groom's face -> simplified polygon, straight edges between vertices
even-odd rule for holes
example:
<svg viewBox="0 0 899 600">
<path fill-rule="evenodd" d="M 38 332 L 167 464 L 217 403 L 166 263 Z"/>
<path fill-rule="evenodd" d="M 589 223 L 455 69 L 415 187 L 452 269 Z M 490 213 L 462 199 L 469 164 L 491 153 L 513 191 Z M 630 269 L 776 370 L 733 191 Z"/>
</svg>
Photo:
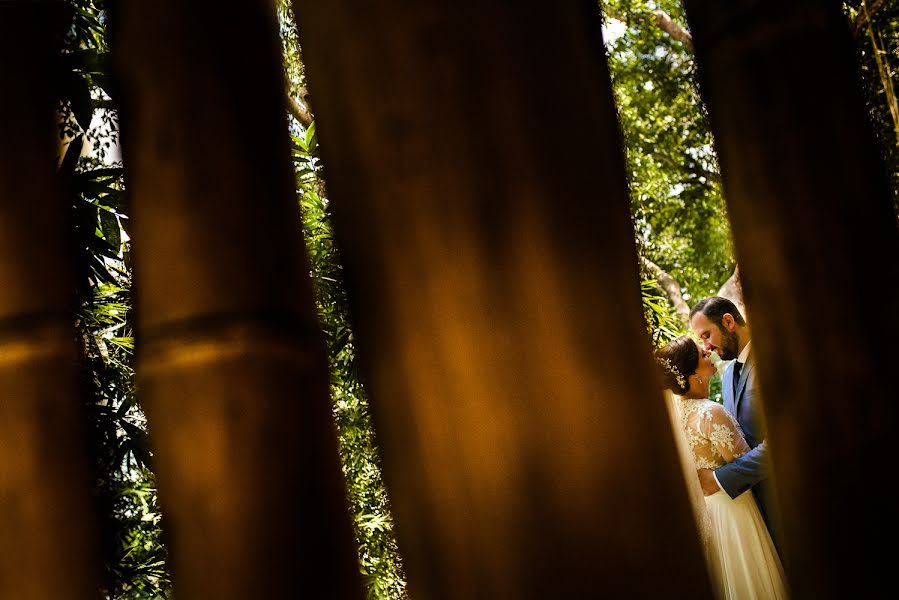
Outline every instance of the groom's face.
<svg viewBox="0 0 899 600">
<path fill-rule="evenodd" d="M 701 341 L 706 351 L 711 352 L 716 352 L 722 360 L 731 360 L 737 358 L 739 351 L 739 339 L 737 333 L 727 328 L 727 323 L 732 322 L 732 316 L 729 322 L 726 315 L 721 324 L 716 323 L 701 313 L 696 313 L 691 320 L 691 327 L 694 333 Z"/>
</svg>

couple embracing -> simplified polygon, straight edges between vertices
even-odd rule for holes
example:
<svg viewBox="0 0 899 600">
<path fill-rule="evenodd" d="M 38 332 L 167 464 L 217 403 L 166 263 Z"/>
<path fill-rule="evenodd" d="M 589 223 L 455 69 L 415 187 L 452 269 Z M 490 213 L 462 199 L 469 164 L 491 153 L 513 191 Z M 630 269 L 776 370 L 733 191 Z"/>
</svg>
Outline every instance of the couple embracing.
<svg viewBox="0 0 899 600">
<path fill-rule="evenodd" d="M 690 326 L 700 343 L 684 335 L 655 352 L 665 387 L 675 394 L 675 414 L 678 425 L 695 467 L 704 502 L 696 509 L 711 577 L 718 597 L 727 600 L 787 598 L 785 578 L 774 540 L 776 535 L 769 478 L 770 470 L 764 420 L 756 391 L 754 367 L 749 330 L 741 313 L 730 300 L 716 296 L 701 300 L 691 309 Z M 710 358 L 713 351 L 723 360 L 732 360 L 722 374 L 723 405 L 709 400 L 709 381 L 718 371 Z"/>
</svg>

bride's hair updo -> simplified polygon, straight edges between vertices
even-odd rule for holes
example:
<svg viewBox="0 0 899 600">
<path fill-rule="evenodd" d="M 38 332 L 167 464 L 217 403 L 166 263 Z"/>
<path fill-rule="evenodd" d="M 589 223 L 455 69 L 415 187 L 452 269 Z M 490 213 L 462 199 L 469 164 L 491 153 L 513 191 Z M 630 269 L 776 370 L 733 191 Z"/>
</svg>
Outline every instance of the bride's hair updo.
<svg viewBox="0 0 899 600">
<path fill-rule="evenodd" d="M 689 336 L 681 336 L 655 351 L 654 355 L 661 375 L 664 388 L 672 390 L 676 395 L 683 395 L 689 390 L 688 378 L 698 369 L 700 354 L 695 342 Z"/>
</svg>

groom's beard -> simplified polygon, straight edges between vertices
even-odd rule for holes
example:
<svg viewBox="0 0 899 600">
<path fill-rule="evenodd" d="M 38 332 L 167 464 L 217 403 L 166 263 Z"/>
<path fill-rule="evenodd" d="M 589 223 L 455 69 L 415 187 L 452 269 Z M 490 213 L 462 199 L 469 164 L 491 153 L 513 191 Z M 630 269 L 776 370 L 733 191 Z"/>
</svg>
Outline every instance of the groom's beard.
<svg viewBox="0 0 899 600">
<path fill-rule="evenodd" d="M 719 348 L 720 350 L 719 355 L 722 360 L 732 360 L 737 358 L 739 354 L 739 341 L 738 336 L 736 333 L 721 329 L 722 337 L 722 342 Z"/>
</svg>

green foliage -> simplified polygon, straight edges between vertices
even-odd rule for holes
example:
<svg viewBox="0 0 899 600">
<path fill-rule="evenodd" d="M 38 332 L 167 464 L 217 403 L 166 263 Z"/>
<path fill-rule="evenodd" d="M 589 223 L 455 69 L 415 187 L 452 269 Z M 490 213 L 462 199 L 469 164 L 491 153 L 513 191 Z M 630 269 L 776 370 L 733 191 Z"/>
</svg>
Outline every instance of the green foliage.
<svg viewBox="0 0 899 600">
<path fill-rule="evenodd" d="M 848 0 L 843 3 L 844 9 L 853 25 L 861 75 L 861 86 L 867 108 L 889 178 L 894 208 L 899 217 L 899 108 L 895 94 L 895 87 L 899 85 L 899 3 L 894 0 L 879 3 L 874 0 Z M 866 7 L 871 18 L 860 28 L 856 30 L 854 24 Z"/>
<path fill-rule="evenodd" d="M 673 276 L 680 284 L 686 301 L 714 293 L 734 269 L 729 229 L 713 142 L 706 113 L 698 94 L 692 50 L 659 27 L 653 11 L 663 11 L 686 29 L 686 17 L 680 0 L 601 0 L 600 4 L 606 18 L 608 58 L 630 177 L 632 210 L 640 253 Z M 872 16 L 867 25 L 855 32 L 862 78 L 861 86 L 890 180 L 894 204 L 899 215 L 899 106 L 895 93 L 899 47 L 899 3 L 892 0 L 845 0 L 844 9 L 853 23 L 866 6 Z"/>
<path fill-rule="evenodd" d="M 641 292 L 642 304 L 646 327 L 654 347 L 660 347 L 681 335 L 688 333 L 683 323 L 678 317 L 665 296 L 661 292 L 655 279 L 644 279 L 641 283 Z"/>
<path fill-rule="evenodd" d="M 131 278 L 120 251 L 116 260 L 104 255 L 92 255 L 91 269 L 85 272 L 92 297 L 82 303 L 78 327 L 82 340 L 82 384 L 88 399 L 88 427 L 94 474 L 94 493 L 101 530 L 101 548 L 106 569 L 103 585 L 103 596 L 112 600 L 139 598 L 167 598 L 171 587 L 171 578 L 166 568 L 166 551 L 162 540 L 161 517 L 157 504 L 146 420 L 137 402 L 133 368 L 133 318 L 130 285 Z M 103 227 L 95 210 L 93 236 L 103 241 L 103 252 L 112 253 L 112 238 L 120 239 L 122 231 Z"/>
<path fill-rule="evenodd" d="M 65 0 L 73 10 L 73 16 L 66 40 L 66 45 L 55 81 L 59 89 L 61 119 L 59 125 L 60 138 L 64 140 L 82 136 L 82 141 L 90 144 L 92 160 L 103 162 L 107 157 L 107 153 L 116 142 L 118 135 L 114 110 L 105 110 L 114 107 L 111 102 L 112 86 L 110 55 L 106 39 L 104 0 Z"/>
<path fill-rule="evenodd" d="M 353 336 L 348 320 L 348 303 L 342 277 L 340 257 L 334 239 L 317 149 L 314 123 L 309 129 L 293 136 L 297 183 L 303 222 L 303 227 L 314 285 L 319 320 L 327 341 L 334 415 L 337 425 L 340 456 L 355 527 L 361 570 L 369 599 L 392 600 L 406 598 L 404 572 L 393 532 L 393 524 L 387 495 L 380 469 L 376 441 L 364 389 L 358 377 Z"/>
<path fill-rule="evenodd" d="M 709 123 L 695 84 L 695 67 L 692 52 L 681 42 L 675 40 L 656 25 L 651 11 L 664 10 L 681 24 L 685 23 L 682 7 L 676 0 L 605 0 L 601 3 L 609 30 L 621 34 L 607 41 L 607 52 L 620 125 L 625 144 L 635 231 L 640 253 L 670 274 L 680 283 L 686 301 L 715 293 L 734 270 L 728 223 Z"/>
<path fill-rule="evenodd" d="M 60 94 L 62 157 L 58 171 L 71 193 L 71 252 L 75 274 L 74 285 L 79 307 L 75 325 L 81 348 L 81 384 L 86 402 L 87 424 L 102 555 L 105 566 L 101 594 L 109 600 L 168 598 L 172 581 L 166 566 L 166 551 L 162 539 L 162 520 L 158 507 L 145 418 L 137 402 L 133 368 L 133 319 L 127 217 L 122 168 L 107 156 L 117 137 L 112 99 L 107 93 L 110 79 L 104 12 L 95 0 L 68 0 L 75 11 L 61 63 Z"/>
<path fill-rule="evenodd" d="M 116 541 L 117 560 L 108 567 L 117 586 L 109 591 L 109 597 L 125 600 L 163 599 L 170 598 L 171 578 L 167 568 L 167 555 L 162 539 L 162 517 L 159 511 L 156 493 L 155 477 L 151 471 L 144 469 L 136 474 L 132 481 L 123 481 L 113 495 L 117 503 L 112 508 L 118 519 L 120 533 Z"/>
<path fill-rule="evenodd" d="M 304 234 L 313 281 L 319 321 L 327 341 L 334 415 L 337 426 L 340 456 L 350 505 L 352 509 L 361 571 L 368 598 L 380 600 L 398 600 L 407 598 L 405 577 L 394 534 L 389 502 L 380 469 L 378 450 L 365 392 L 358 375 L 353 335 L 349 322 L 349 307 L 343 280 L 340 256 L 334 241 L 314 122 L 307 130 L 297 126 L 293 129 L 293 155 Z M 300 51 L 288 3 L 281 1 L 279 10 L 286 71 L 293 91 L 305 83 Z"/>
<path fill-rule="evenodd" d="M 680 0 L 601 0 L 600 4 L 606 19 L 607 51 L 618 114 L 626 151 L 636 235 L 640 253 L 673 276 L 680 284 L 686 302 L 714 293 L 734 269 L 726 212 L 708 119 L 697 90 L 692 50 L 659 27 L 653 11 L 663 11 L 685 28 L 686 19 Z M 855 32 L 862 78 L 862 89 L 891 182 L 894 205 L 899 216 L 899 106 L 895 93 L 899 47 L 899 1 L 846 0 L 843 5 L 851 24 L 867 6 L 871 19 Z M 654 343 L 659 346 L 682 328 L 676 320 L 666 321 L 667 303 L 653 295 L 651 280 L 643 286 L 644 310 Z M 713 380 L 713 394 L 720 396 L 720 382 Z"/>
</svg>

